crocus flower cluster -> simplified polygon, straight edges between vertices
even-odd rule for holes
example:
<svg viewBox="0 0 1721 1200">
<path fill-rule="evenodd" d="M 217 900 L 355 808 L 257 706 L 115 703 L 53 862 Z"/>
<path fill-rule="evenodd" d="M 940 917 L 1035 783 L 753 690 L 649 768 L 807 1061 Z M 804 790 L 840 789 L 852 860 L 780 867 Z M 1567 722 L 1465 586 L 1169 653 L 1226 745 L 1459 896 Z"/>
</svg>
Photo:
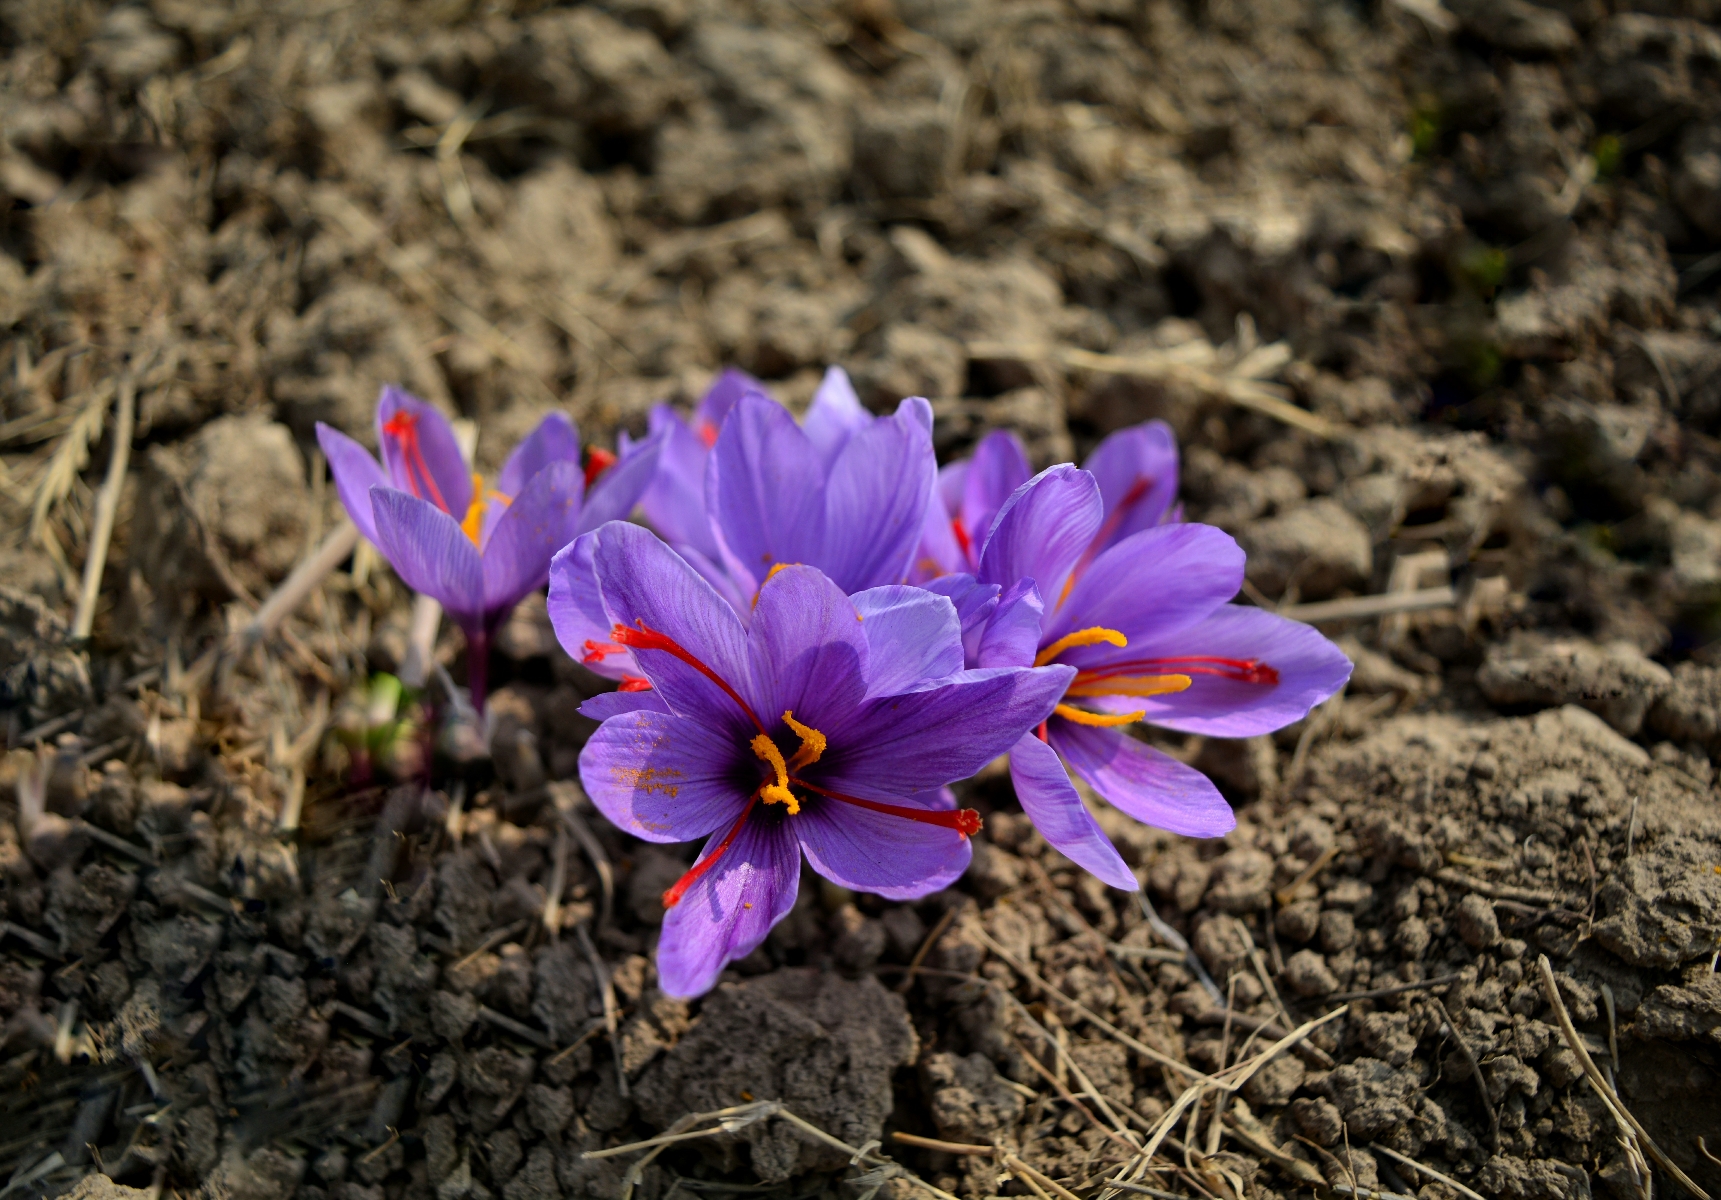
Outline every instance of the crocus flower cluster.
<svg viewBox="0 0 1721 1200">
<path fill-rule="evenodd" d="M 469 473 L 446 422 L 424 403 L 388 390 L 377 415 L 383 465 L 340 433 L 318 427 L 346 507 L 410 585 L 441 600 L 481 655 L 490 632 L 521 596 L 549 580 L 549 615 L 564 649 L 619 688 L 588 700 L 581 711 L 602 723 L 580 755 L 580 778 L 596 806 L 621 829 L 654 843 L 706 839 L 695 864 L 667 892 L 657 966 L 664 991 L 690 997 L 711 987 L 726 964 L 753 952 L 794 904 L 803 860 L 844 888 L 911 900 L 951 884 L 966 867 L 979 814 L 958 807 L 950 787 L 1005 753 L 1020 804 L 1054 848 L 1114 887 L 1139 886 L 1079 792 L 1077 780 L 1129 816 L 1181 834 L 1216 837 L 1235 826 L 1230 807 L 1207 777 L 1127 732 L 1137 722 L 1216 737 L 1253 737 L 1299 719 L 1345 684 L 1351 664 L 1314 629 L 1232 601 L 1243 581 L 1244 552 L 1221 530 L 1180 520 L 1176 439 L 1155 421 L 1107 437 L 1080 468 L 1065 463 L 1034 474 L 1021 442 L 1003 431 L 983 439 L 970 459 L 936 468 L 929 403 L 911 397 L 887 417 L 868 413 L 840 368 L 830 369 L 800 423 L 754 379 L 725 371 L 687 420 L 666 405 L 653 411 L 645 441 L 621 440 L 619 460 L 591 458 L 583 471 L 572 423 L 551 416 L 514 452 L 492 492 Z M 625 522 L 637 505 L 652 529 Z"/>
</svg>

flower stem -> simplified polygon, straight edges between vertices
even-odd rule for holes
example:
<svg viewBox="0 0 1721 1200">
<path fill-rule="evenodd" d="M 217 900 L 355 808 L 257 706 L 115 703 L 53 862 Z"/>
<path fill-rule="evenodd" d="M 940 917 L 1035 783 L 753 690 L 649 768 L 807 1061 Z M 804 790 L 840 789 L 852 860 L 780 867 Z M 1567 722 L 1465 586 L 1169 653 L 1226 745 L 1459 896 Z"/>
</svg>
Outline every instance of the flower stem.
<svg viewBox="0 0 1721 1200">
<path fill-rule="evenodd" d="M 469 694 L 474 709 L 479 715 L 483 713 L 487 696 L 488 660 L 490 641 L 488 633 L 468 633 L 467 645 L 468 657 L 467 670 Z"/>
</svg>

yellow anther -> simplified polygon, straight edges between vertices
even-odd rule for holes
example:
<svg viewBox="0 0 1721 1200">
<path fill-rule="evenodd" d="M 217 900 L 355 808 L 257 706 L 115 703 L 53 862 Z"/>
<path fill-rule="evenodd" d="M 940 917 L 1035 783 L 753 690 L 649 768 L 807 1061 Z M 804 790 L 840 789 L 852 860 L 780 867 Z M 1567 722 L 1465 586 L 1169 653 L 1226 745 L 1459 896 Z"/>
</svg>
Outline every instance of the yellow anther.
<svg viewBox="0 0 1721 1200">
<path fill-rule="evenodd" d="M 828 745 L 827 737 L 820 731 L 805 725 L 795 720 L 791 710 L 786 710 L 783 715 L 783 720 L 800 739 L 801 744 L 786 766 L 789 771 L 796 771 L 819 760 Z"/>
<path fill-rule="evenodd" d="M 1089 627 L 1066 635 L 1040 651 L 1036 656 L 1035 665 L 1042 666 L 1055 660 L 1059 654 L 1068 649 L 1104 643 L 1121 648 L 1127 645 L 1127 637 L 1117 630 L 1101 627 Z"/>
<path fill-rule="evenodd" d="M 758 758 L 768 764 L 774 770 L 775 781 L 763 785 L 760 790 L 760 799 L 768 804 L 777 803 L 785 804 L 789 815 L 796 815 L 799 811 L 799 800 L 788 788 L 787 766 L 779 749 L 771 738 L 762 733 L 755 736 L 750 743 L 751 748 Z"/>
<path fill-rule="evenodd" d="M 792 566 L 801 564 L 779 562 L 770 567 L 765 578 L 761 583 L 752 601 L 752 607 L 756 608 L 759 596 L 765 586 L 780 572 Z"/>
<path fill-rule="evenodd" d="M 1126 714 L 1103 714 L 1080 709 L 1060 703 L 1054 710 L 1054 714 L 1078 724 L 1101 727 L 1121 726 L 1133 723 L 1145 716 L 1145 710 Z"/>
<path fill-rule="evenodd" d="M 1084 683 L 1078 682 L 1067 689 L 1066 696 L 1082 697 L 1087 696 L 1122 695 L 1148 697 L 1178 693 L 1190 687 L 1193 680 L 1187 675 L 1170 674 L 1162 675 L 1117 676 Z"/>
<path fill-rule="evenodd" d="M 472 499 L 461 523 L 461 529 L 476 547 L 481 545 L 484 524 L 490 501 L 499 501 L 505 507 L 512 504 L 512 497 L 496 491 L 485 492 L 482 474 L 473 473 L 472 478 Z"/>
</svg>

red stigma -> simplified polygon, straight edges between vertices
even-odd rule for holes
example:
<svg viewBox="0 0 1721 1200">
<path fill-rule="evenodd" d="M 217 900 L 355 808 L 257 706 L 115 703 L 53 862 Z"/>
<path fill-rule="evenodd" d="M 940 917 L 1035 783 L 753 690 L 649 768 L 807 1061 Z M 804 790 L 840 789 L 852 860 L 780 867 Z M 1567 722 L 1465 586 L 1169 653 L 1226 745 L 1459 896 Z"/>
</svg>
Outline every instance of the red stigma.
<svg viewBox="0 0 1721 1200">
<path fill-rule="evenodd" d="M 584 653 L 580 660 L 585 663 L 600 663 L 610 654 L 625 653 L 625 647 L 613 643 L 603 642 L 587 639 L 583 644 Z"/>
<path fill-rule="evenodd" d="M 642 619 L 636 619 L 637 629 L 620 624 L 615 625 L 612 630 L 612 639 L 624 646 L 637 650 L 656 650 L 670 654 L 697 670 L 715 684 L 739 706 L 762 735 L 767 731 L 752 708 L 731 685 L 694 655 L 665 634 L 647 627 Z"/>
<path fill-rule="evenodd" d="M 403 408 L 397 410 L 382 426 L 382 433 L 398 442 L 405 458 L 407 481 L 411 494 L 420 499 L 426 498 L 420 488 L 420 480 L 429 494 L 429 498 L 444 512 L 453 515 L 430 472 L 418 439 L 418 416 Z"/>
<path fill-rule="evenodd" d="M 1035 730 L 1036 736 L 1044 743 L 1049 743 L 1049 735 L 1048 731 L 1049 721 L 1042 721 Z"/>
<path fill-rule="evenodd" d="M 600 476 L 618 461 L 616 453 L 594 446 L 589 448 L 585 468 L 585 487 L 589 490 Z"/>
<path fill-rule="evenodd" d="M 730 847 L 738 836 L 758 799 L 756 792 L 748 801 L 744 811 L 714 852 L 695 864 L 673 885 L 662 894 L 661 903 L 666 910 L 679 904 L 690 887 L 716 864 L 718 860 Z"/>
<path fill-rule="evenodd" d="M 1121 676 L 1148 673 L 1164 673 L 1213 676 L 1249 684 L 1275 686 L 1282 680 L 1276 668 L 1258 659 L 1240 659 L 1197 655 L 1132 660 L 1107 664 L 1102 667 L 1078 672 L 1076 683 L 1091 683 Z"/>
<path fill-rule="evenodd" d="M 847 795 L 829 790 L 796 777 L 791 777 L 788 782 L 821 796 L 870 810 L 926 824 L 953 829 L 963 836 L 971 836 L 980 831 L 981 821 L 979 813 L 972 809 L 945 810 L 941 809 L 924 809 L 880 802 Z"/>
<path fill-rule="evenodd" d="M 973 545 L 972 539 L 961 519 L 957 518 L 951 521 L 951 526 L 954 537 L 966 562 L 972 564 L 974 560 Z"/>
<path fill-rule="evenodd" d="M 624 675 L 617 690 L 624 693 L 635 692 L 642 692 L 651 690 L 653 686 L 649 680 L 641 676 Z"/>
<path fill-rule="evenodd" d="M 710 423 L 701 421 L 697 429 L 697 433 L 701 441 L 708 449 L 714 447 L 718 439 L 718 429 Z"/>
</svg>

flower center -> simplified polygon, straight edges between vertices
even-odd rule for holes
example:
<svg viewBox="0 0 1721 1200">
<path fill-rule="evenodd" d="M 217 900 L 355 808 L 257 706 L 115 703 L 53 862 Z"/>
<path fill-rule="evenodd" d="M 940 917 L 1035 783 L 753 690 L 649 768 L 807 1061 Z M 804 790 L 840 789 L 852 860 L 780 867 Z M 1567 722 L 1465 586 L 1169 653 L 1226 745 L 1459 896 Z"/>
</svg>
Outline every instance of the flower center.
<svg viewBox="0 0 1721 1200">
<path fill-rule="evenodd" d="M 431 473 L 420 446 L 417 427 L 418 416 L 406 409 L 396 411 L 382 427 L 382 433 L 397 443 L 405 460 L 408 488 L 414 496 L 423 499 L 428 498 L 445 512 L 452 514 Z"/>
<path fill-rule="evenodd" d="M 483 476 L 477 473 L 472 473 L 472 498 L 461 524 L 462 530 L 476 547 L 481 547 L 484 522 L 491 499 L 499 501 L 506 507 L 511 505 L 513 498 L 498 491 L 485 492 Z"/>
<path fill-rule="evenodd" d="M 748 798 L 742 813 L 717 847 L 662 895 L 665 909 L 678 905 L 686 892 L 730 848 L 758 803 L 783 805 L 787 816 L 799 816 L 803 800 L 790 788 L 871 811 L 954 830 L 966 838 L 980 831 L 980 815 L 973 809 L 943 810 L 893 804 L 848 795 L 806 780 L 796 773 L 819 762 L 830 745 L 826 734 L 795 719 L 791 709 L 784 712 L 781 719 L 801 741 L 793 756 L 786 759 L 751 707 L 731 685 L 706 664 L 666 634 L 649 628 L 638 618 L 632 628 L 617 623 L 610 633 L 614 643 L 587 643 L 588 660 L 594 652 L 598 658 L 623 646 L 639 650 L 656 650 L 668 653 L 703 674 L 739 706 L 758 732 L 747 745 L 767 770 L 767 778 Z"/>
<path fill-rule="evenodd" d="M 1256 685 L 1275 686 L 1280 682 L 1279 670 L 1259 660 L 1195 655 L 1131 659 L 1080 669 L 1065 692 L 1066 698 L 1113 696 L 1148 697 L 1178 693 L 1191 687 L 1193 675 L 1208 675 Z M 1036 656 L 1035 666 L 1046 666 L 1066 650 L 1105 643 L 1123 649 L 1128 639 L 1121 632 L 1103 627 L 1091 627 L 1070 633 L 1043 648 Z M 1097 713 L 1067 704 L 1058 704 L 1056 714 L 1077 723 L 1094 726 L 1126 725 L 1143 718 L 1145 709 L 1126 714 Z"/>
</svg>

